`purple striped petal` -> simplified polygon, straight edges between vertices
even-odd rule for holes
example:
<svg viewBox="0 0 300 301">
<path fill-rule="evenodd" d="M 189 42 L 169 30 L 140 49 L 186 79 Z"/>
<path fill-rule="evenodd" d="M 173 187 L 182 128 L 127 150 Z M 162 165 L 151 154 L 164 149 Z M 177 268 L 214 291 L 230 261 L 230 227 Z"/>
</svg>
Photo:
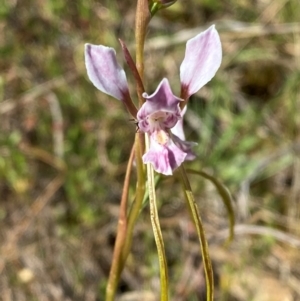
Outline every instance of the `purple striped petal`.
<svg viewBox="0 0 300 301">
<path fill-rule="evenodd" d="M 175 144 L 179 149 L 185 153 L 186 153 L 186 156 L 185 161 L 191 161 L 195 159 L 196 158 L 196 154 L 192 151 L 193 147 L 197 145 L 199 143 L 189 141 L 185 141 L 181 139 L 177 136 L 173 134 L 171 139 L 172 139 Z"/>
<path fill-rule="evenodd" d="M 171 130 L 171 132 L 181 139 L 181 140 L 185 140 L 185 136 L 183 128 L 183 117 L 187 110 L 187 106 L 185 106 L 181 112 L 181 117 L 176 124 Z"/>
<path fill-rule="evenodd" d="M 143 162 L 152 164 L 155 171 L 162 174 L 167 175 L 172 175 L 174 170 L 183 163 L 187 155 L 179 148 L 175 145 L 171 139 L 164 145 L 156 142 L 156 141 L 152 134 L 150 137 L 150 149 L 143 156 Z"/>
<path fill-rule="evenodd" d="M 186 112 L 187 108 L 187 106 L 186 105 L 182 111 L 181 110 L 181 115 L 182 117 L 171 130 L 172 134 L 172 138 L 171 138 L 177 147 L 187 154 L 185 161 L 190 161 L 195 159 L 196 157 L 195 153 L 192 151 L 193 147 L 197 145 L 197 144 L 198 143 L 194 142 L 185 141 L 185 136 L 183 128 L 183 117 Z"/>
<path fill-rule="evenodd" d="M 222 58 L 222 49 L 219 35 L 214 25 L 205 31 L 199 34 L 195 37 L 189 40 L 186 45 L 186 50 L 184 59 L 180 67 L 181 90 L 181 94 L 184 99 L 188 99 L 191 95 L 195 93 L 208 82 L 211 80 L 220 66 Z"/>
<path fill-rule="evenodd" d="M 117 62 L 115 49 L 107 47 L 107 46 L 86 44 L 85 47 L 85 62 L 88 75 L 89 78 L 96 88 L 105 93 L 114 97 L 119 100 L 124 100 L 129 94 L 127 81 L 125 72 L 124 71 Z"/>
<path fill-rule="evenodd" d="M 139 123 L 139 127 L 141 131 L 151 133 L 156 130 L 160 129 L 164 129 L 164 130 L 172 128 L 177 122 L 181 118 L 179 104 L 182 100 L 174 95 L 173 94 L 170 86 L 168 81 L 165 77 L 159 85 L 155 92 L 151 96 L 144 92 L 143 96 L 146 100 L 138 112 L 137 119 Z"/>
</svg>

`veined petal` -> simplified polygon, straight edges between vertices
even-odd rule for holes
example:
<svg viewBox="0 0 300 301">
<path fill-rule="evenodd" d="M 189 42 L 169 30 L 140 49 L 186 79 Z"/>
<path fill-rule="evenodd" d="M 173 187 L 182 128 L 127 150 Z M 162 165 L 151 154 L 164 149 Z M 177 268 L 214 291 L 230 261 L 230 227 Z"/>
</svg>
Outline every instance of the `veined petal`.
<svg viewBox="0 0 300 301">
<path fill-rule="evenodd" d="M 220 66 L 222 58 L 222 49 L 219 35 L 213 24 L 212 26 L 205 31 L 199 34 L 195 37 L 189 40 L 186 45 L 186 50 L 184 59 L 180 67 L 181 91 L 182 96 L 187 99 L 193 94 L 195 93 L 208 82 L 211 80 Z"/>
<path fill-rule="evenodd" d="M 129 94 L 127 81 L 125 72 L 120 66 L 117 61 L 116 57 L 116 53 L 114 49 L 102 45 L 98 45 L 85 44 L 85 62 L 89 78 L 96 88 L 105 93 L 114 97 L 119 100 L 124 100 Z"/>
<path fill-rule="evenodd" d="M 199 143 L 189 141 L 185 141 L 181 139 L 177 136 L 173 134 L 172 137 L 172 139 L 176 146 L 182 151 L 187 154 L 186 155 L 185 161 L 191 161 L 195 159 L 196 158 L 196 154 L 192 151 L 193 147 L 197 145 Z"/>
<path fill-rule="evenodd" d="M 150 95 L 143 93 L 143 96 L 146 100 L 138 112 L 137 117 L 139 124 L 139 128 L 144 132 L 151 132 L 158 128 L 152 128 L 151 124 L 151 120 L 159 122 L 160 128 L 167 129 L 172 128 L 177 122 L 181 118 L 179 104 L 182 99 L 178 98 L 173 94 L 170 86 L 168 81 L 165 77 L 159 85 L 154 93 Z"/>
<path fill-rule="evenodd" d="M 182 117 L 171 130 L 172 134 L 171 138 L 177 147 L 178 147 L 184 152 L 187 154 L 185 161 L 190 161 L 195 159 L 196 157 L 195 153 L 192 150 L 193 147 L 197 145 L 197 144 L 198 143 L 194 142 L 185 141 L 185 136 L 183 128 L 183 117 L 187 110 L 187 106 L 186 105 L 182 111 L 181 110 L 181 115 Z"/>
<path fill-rule="evenodd" d="M 150 136 L 150 149 L 143 156 L 143 161 L 146 165 L 146 163 L 152 163 L 153 167 L 156 172 L 161 173 L 165 175 L 172 175 L 174 170 L 183 163 L 186 157 L 186 153 L 185 153 L 173 143 L 171 139 L 166 145 L 162 145 L 158 143 Z"/>
<path fill-rule="evenodd" d="M 183 117 L 187 110 L 187 105 L 186 105 L 181 112 L 181 117 L 173 128 L 171 128 L 171 132 L 181 139 L 181 140 L 185 140 L 185 136 L 183 128 Z"/>
</svg>

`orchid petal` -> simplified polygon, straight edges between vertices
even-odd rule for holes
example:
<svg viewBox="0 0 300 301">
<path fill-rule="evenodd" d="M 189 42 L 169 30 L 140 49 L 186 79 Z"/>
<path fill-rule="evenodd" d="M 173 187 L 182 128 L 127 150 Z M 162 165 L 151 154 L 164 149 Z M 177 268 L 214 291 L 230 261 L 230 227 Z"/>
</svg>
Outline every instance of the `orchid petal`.
<svg viewBox="0 0 300 301">
<path fill-rule="evenodd" d="M 89 78 L 96 88 L 105 93 L 114 97 L 119 100 L 124 100 L 129 94 L 127 81 L 125 72 L 120 66 L 117 61 L 116 57 L 116 53 L 114 49 L 102 45 L 98 45 L 85 44 L 85 62 L 88 75 Z"/>
<path fill-rule="evenodd" d="M 186 153 L 186 156 L 185 161 L 190 161 L 194 160 L 197 156 L 196 155 L 193 151 L 192 148 L 197 145 L 198 145 L 198 143 L 189 141 L 185 141 L 181 139 L 177 136 L 173 134 L 172 137 L 172 139 L 175 144 L 179 149 L 185 153 Z"/>
<path fill-rule="evenodd" d="M 195 93 L 208 82 L 211 80 L 220 66 L 222 57 L 222 49 L 219 35 L 213 24 L 212 26 L 205 31 L 199 34 L 195 37 L 187 41 L 185 55 L 184 59 L 180 67 L 180 74 L 182 95 L 186 100 L 193 94 Z"/>
<path fill-rule="evenodd" d="M 183 117 L 185 114 L 187 110 L 187 106 L 185 106 L 181 112 L 181 119 L 179 119 L 175 126 L 171 129 L 171 132 L 181 139 L 181 140 L 185 140 L 185 136 L 183 128 Z"/>
<path fill-rule="evenodd" d="M 146 100 L 138 112 L 137 119 L 139 123 L 139 127 L 141 131 L 146 132 L 152 131 L 149 128 L 149 122 L 148 118 L 152 115 L 157 114 L 161 112 L 166 115 L 162 125 L 165 129 L 172 128 L 177 122 L 181 118 L 179 104 L 182 99 L 178 98 L 173 94 L 170 86 L 168 81 L 165 77 L 159 85 L 156 90 L 152 95 L 148 95 L 147 93 L 143 93 L 143 96 Z"/>
<path fill-rule="evenodd" d="M 182 117 L 171 130 L 172 134 L 172 139 L 176 146 L 180 148 L 181 150 L 187 154 L 185 161 L 190 161 L 195 159 L 196 157 L 195 153 L 192 150 L 193 147 L 197 145 L 197 143 L 195 142 L 191 142 L 185 141 L 185 136 L 183 128 L 183 117 L 185 114 L 187 110 L 187 106 L 185 106 L 181 112 L 181 117 Z"/>
<path fill-rule="evenodd" d="M 170 139 L 167 145 L 162 145 L 158 143 L 150 136 L 150 149 L 144 154 L 142 158 L 144 163 L 151 163 L 155 171 L 162 174 L 167 175 L 172 175 L 174 170 L 183 163 L 186 157 L 186 153 L 185 153 L 179 148 L 174 144 Z"/>
</svg>

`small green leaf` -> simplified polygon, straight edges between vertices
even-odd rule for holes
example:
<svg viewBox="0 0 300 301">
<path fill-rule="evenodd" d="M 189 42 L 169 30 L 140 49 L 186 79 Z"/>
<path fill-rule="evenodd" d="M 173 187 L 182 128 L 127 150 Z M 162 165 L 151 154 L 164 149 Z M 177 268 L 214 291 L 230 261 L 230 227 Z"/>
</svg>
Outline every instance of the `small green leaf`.
<svg viewBox="0 0 300 301">
<path fill-rule="evenodd" d="M 189 207 L 197 232 L 200 244 L 201 251 L 204 268 L 206 281 L 207 295 L 207 301 L 213 301 L 214 290 L 214 286 L 213 271 L 211 261 L 209 254 L 208 246 L 203 225 L 201 219 L 191 188 L 189 181 L 187 177 L 186 172 L 183 166 L 178 169 L 180 169 L 181 179 L 185 195 L 185 197 Z"/>
</svg>

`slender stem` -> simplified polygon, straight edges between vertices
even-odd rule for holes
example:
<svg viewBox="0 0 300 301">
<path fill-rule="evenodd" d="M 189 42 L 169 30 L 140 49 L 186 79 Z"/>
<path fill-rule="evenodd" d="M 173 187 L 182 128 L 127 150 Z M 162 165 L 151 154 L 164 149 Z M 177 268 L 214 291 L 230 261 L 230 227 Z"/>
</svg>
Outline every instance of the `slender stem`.
<svg viewBox="0 0 300 301">
<path fill-rule="evenodd" d="M 200 243 L 201 252 L 203 261 L 206 281 L 207 295 L 207 301 L 213 301 L 214 286 L 213 273 L 211 261 L 204 229 L 198 209 L 191 188 L 189 181 L 187 177 L 186 172 L 183 166 L 181 164 L 180 171 L 181 179 L 186 199 L 189 206 L 190 210 L 197 232 Z"/>
<path fill-rule="evenodd" d="M 167 264 L 166 259 L 163 239 L 159 221 L 159 219 L 156 202 L 155 184 L 154 175 L 154 171 L 152 166 L 149 162 L 147 165 L 148 190 L 149 194 L 150 212 L 151 221 L 155 240 L 157 248 L 159 261 L 160 271 L 161 295 L 161 301 L 168 301 L 168 279 Z M 145 135 L 146 143 L 146 149 L 149 149 L 149 138 L 148 134 Z"/>
<path fill-rule="evenodd" d="M 151 18 L 151 16 L 148 5 L 148 0 L 138 0 L 137 2 L 136 19 L 135 34 L 136 44 L 136 66 L 140 76 L 143 82 L 144 70 L 144 46 L 147 27 L 149 22 Z M 140 106 L 143 104 L 144 100 L 142 96 L 143 91 L 141 91 L 141 87 L 137 84 L 137 91 L 139 99 L 139 102 Z"/>
<path fill-rule="evenodd" d="M 134 226 L 141 210 L 144 197 L 145 193 L 145 176 L 144 165 L 142 161 L 142 149 L 141 139 L 143 138 L 143 134 L 139 133 L 136 133 L 135 144 L 135 154 L 137 173 L 137 178 L 136 195 L 135 200 L 128 215 L 127 234 L 122 252 L 122 260 L 121 267 L 123 268 L 130 250 L 132 241 L 133 231 Z"/>
<path fill-rule="evenodd" d="M 122 269 L 121 268 L 121 261 L 122 257 L 121 256 L 123 247 L 125 242 L 127 229 L 127 204 L 129 187 L 130 181 L 130 177 L 135 150 L 133 146 L 131 152 L 129 159 L 126 172 L 123 189 L 120 208 L 118 224 L 117 235 L 114 250 L 112 264 L 110 272 L 107 286 L 106 291 L 106 301 L 113 301 L 115 296 L 116 291 Z"/>
<path fill-rule="evenodd" d="M 186 169 L 187 173 L 195 174 L 201 176 L 206 179 L 207 179 L 213 183 L 221 197 L 224 204 L 226 208 L 228 213 L 229 225 L 229 236 L 226 242 L 225 241 L 225 245 L 227 245 L 233 240 L 234 236 L 234 232 L 235 216 L 232 204 L 233 204 L 232 196 L 231 195 L 229 191 L 218 179 L 211 175 L 210 175 L 203 171 L 198 171 L 190 169 Z"/>
<path fill-rule="evenodd" d="M 122 257 L 121 268 L 123 268 L 130 250 L 132 239 L 133 229 L 140 212 L 145 193 L 145 176 L 144 165 L 142 161 L 142 155 L 144 152 L 144 145 L 143 134 L 137 132 L 135 139 L 135 156 L 136 160 L 137 176 L 136 197 L 129 214 L 128 219 L 128 229 L 123 250 L 122 251 Z M 137 82 L 137 91 L 140 107 L 144 101 L 142 95 L 144 91 L 143 82 L 144 66 L 143 68 L 144 56 L 144 45 L 147 26 L 151 18 L 148 6 L 148 0 L 137 0 L 135 35 L 136 43 L 136 65 L 137 73 L 135 77 L 139 77 L 140 82 Z M 125 58 L 130 61 L 130 54 L 125 51 Z M 126 50 L 125 44 L 121 42 L 122 48 Z M 131 66 L 132 62 L 130 62 Z"/>
</svg>

